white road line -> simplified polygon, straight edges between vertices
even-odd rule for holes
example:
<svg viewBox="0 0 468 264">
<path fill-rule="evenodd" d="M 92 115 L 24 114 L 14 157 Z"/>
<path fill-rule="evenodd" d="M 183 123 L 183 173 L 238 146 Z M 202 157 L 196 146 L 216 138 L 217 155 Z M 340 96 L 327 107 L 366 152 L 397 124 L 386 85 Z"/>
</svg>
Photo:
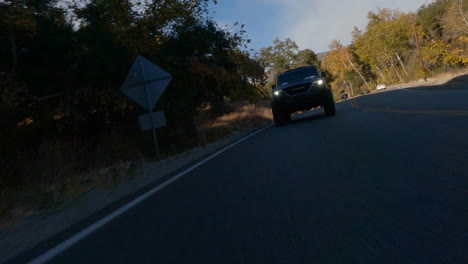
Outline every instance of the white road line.
<svg viewBox="0 0 468 264">
<path fill-rule="evenodd" d="M 138 197 L 132 201 L 96 222 L 87 227 L 76 234 L 57 245 L 31 261 L 28 263 L 35 264 L 44 263 L 51 260 L 56 256 L 103 226 L 145 200 L 146 199 L 177 180 L 186 174 L 197 168 L 232 147 L 272 126 L 273 125 L 268 125 L 268 126 L 245 137 L 216 152 L 205 159 L 197 163 L 152 189 Z"/>
</svg>

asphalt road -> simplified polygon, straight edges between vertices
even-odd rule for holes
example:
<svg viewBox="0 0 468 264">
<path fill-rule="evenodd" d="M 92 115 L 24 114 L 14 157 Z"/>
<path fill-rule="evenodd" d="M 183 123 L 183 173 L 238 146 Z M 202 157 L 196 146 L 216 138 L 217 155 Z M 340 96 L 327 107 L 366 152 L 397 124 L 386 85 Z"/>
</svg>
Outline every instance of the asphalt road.
<svg viewBox="0 0 468 264">
<path fill-rule="evenodd" d="M 51 263 L 397 263 L 468 263 L 468 78 L 464 76 L 442 86 L 380 92 L 337 104 L 337 116 L 325 119 L 321 110 L 309 112 L 284 127 L 267 129 L 233 147 L 179 179 L 58 255 Z"/>
</svg>

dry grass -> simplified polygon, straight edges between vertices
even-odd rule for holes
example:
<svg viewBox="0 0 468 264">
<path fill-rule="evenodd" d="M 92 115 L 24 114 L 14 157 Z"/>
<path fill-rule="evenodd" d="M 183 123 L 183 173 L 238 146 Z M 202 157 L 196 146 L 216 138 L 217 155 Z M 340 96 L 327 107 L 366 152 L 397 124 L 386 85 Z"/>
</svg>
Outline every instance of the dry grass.
<svg viewBox="0 0 468 264">
<path fill-rule="evenodd" d="M 221 116 L 214 117 L 210 113 L 210 108 L 206 108 L 199 111 L 199 112 L 194 118 L 199 136 L 200 141 L 200 145 L 204 145 L 229 135 L 249 130 L 269 123 L 272 119 L 272 115 L 269 101 L 262 101 L 254 104 L 247 102 L 234 102 L 229 104 L 228 108 L 232 110 Z"/>
<path fill-rule="evenodd" d="M 433 85 L 441 85 L 446 83 L 450 81 L 454 78 L 459 76 L 468 74 L 468 68 L 464 68 L 462 69 L 452 69 L 452 70 L 439 73 L 432 73 L 428 75 L 428 79 L 427 82 L 422 81 L 421 79 L 417 80 L 413 80 L 403 84 L 400 83 L 387 86 L 390 88 L 401 87 L 402 87 L 402 85 L 407 88 L 411 87 Z"/>
<path fill-rule="evenodd" d="M 430 76 L 429 78 L 434 79 L 449 79 L 462 75 L 468 74 L 468 68 L 464 68 L 462 69 L 458 69 L 447 72 L 438 73 Z"/>
</svg>

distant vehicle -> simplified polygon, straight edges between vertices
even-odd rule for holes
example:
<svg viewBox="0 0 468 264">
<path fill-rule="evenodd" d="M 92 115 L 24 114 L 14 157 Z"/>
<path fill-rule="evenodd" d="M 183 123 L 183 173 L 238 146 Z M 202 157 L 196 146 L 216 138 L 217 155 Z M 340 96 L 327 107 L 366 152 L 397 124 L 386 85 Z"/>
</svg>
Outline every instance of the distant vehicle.
<svg viewBox="0 0 468 264">
<path fill-rule="evenodd" d="M 361 93 L 360 91 L 361 94 L 366 94 L 371 92 L 367 89 L 361 89 Z"/>
<path fill-rule="evenodd" d="M 336 114 L 335 104 L 332 93 L 325 80 L 320 74 L 315 66 L 311 65 L 294 69 L 289 71 L 284 72 L 278 75 L 276 79 L 276 85 L 273 86 L 273 99 L 271 104 L 273 117 L 276 126 L 286 125 L 291 119 L 291 114 L 297 111 L 309 110 L 320 106 L 324 108 L 325 114 L 327 116 L 332 116 Z"/>
<path fill-rule="evenodd" d="M 382 83 L 381 84 L 377 84 L 376 88 L 377 90 L 386 89 L 386 85 Z"/>
</svg>

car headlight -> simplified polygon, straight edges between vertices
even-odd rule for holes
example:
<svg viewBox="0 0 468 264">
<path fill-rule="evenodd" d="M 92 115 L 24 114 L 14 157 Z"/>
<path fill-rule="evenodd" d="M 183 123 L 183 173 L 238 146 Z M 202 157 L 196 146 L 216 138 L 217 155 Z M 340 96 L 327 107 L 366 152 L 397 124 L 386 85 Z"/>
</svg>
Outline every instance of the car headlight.
<svg viewBox="0 0 468 264">
<path fill-rule="evenodd" d="M 324 84 L 324 81 L 321 79 L 314 82 L 314 83 L 319 85 L 320 86 Z"/>
<path fill-rule="evenodd" d="M 274 96 L 278 96 L 282 93 L 279 91 L 280 90 L 276 91 L 273 92 Z"/>
</svg>

